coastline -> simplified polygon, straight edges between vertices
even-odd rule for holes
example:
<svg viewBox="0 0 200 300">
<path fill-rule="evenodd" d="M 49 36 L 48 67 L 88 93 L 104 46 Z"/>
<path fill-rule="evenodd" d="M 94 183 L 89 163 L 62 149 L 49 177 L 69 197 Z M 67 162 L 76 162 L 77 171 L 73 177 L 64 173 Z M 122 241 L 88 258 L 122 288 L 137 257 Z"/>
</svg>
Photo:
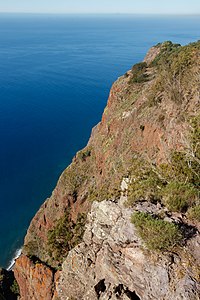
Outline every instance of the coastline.
<svg viewBox="0 0 200 300">
<path fill-rule="evenodd" d="M 22 248 L 20 248 L 16 250 L 15 253 L 8 266 L 6 269 L 8 271 L 14 270 L 13 269 L 13 268 L 15 264 L 16 259 L 20 257 L 18 256 L 20 256 L 22 252 Z"/>
</svg>

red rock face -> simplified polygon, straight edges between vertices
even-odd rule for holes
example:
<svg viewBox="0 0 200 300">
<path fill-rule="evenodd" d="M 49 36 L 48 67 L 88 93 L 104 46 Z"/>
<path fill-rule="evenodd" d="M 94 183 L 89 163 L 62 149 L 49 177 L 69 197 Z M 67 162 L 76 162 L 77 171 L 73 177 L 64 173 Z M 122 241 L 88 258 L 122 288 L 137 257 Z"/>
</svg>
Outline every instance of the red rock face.
<svg viewBox="0 0 200 300">
<path fill-rule="evenodd" d="M 22 255 L 19 259 L 17 259 L 15 268 L 14 273 L 17 281 L 20 287 L 21 300 L 49 300 L 53 299 L 54 293 L 54 275 L 51 269 L 44 265 L 40 263 L 35 264 L 26 256 Z"/>
</svg>

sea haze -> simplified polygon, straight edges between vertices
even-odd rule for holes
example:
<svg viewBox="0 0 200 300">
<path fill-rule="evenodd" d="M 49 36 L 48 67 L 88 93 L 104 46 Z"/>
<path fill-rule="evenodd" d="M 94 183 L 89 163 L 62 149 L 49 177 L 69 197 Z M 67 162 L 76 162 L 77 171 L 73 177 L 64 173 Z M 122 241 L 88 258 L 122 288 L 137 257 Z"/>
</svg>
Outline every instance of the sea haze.
<svg viewBox="0 0 200 300">
<path fill-rule="evenodd" d="M 62 171 L 70 162 L 77 150 L 85 146 L 90 135 L 91 129 L 100 119 L 108 97 L 110 87 L 114 80 L 128 70 L 133 64 L 142 60 L 149 47 L 162 41 L 169 40 L 178 43 L 185 44 L 199 39 L 200 17 L 181 16 L 167 16 L 101 15 L 97 16 L 65 15 L 28 15 L 0 14 L 0 171 L 0 265 L 6 267 L 17 249 L 22 245 L 26 230 L 31 219 L 46 197 L 50 196 Z"/>
</svg>

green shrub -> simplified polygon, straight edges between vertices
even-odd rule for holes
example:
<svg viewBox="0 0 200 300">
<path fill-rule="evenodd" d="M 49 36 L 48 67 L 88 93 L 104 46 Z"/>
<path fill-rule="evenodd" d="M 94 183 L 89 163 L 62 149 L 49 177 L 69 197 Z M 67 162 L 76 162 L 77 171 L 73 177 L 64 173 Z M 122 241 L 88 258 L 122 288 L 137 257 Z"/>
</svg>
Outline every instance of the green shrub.
<svg viewBox="0 0 200 300">
<path fill-rule="evenodd" d="M 152 166 L 140 158 L 133 159 L 130 174 L 132 181 L 129 185 L 127 205 L 133 205 L 135 201 L 147 200 L 152 201 L 160 201 L 167 206 L 169 210 L 176 212 L 181 212 L 185 213 L 189 208 L 199 203 L 200 189 L 200 163 L 199 159 L 200 155 L 200 117 L 198 116 L 193 118 L 191 122 L 192 128 L 190 136 L 191 149 L 182 150 L 182 152 L 174 151 L 171 154 L 170 162 L 159 166 Z"/>
<path fill-rule="evenodd" d="M 186 212 L 189 206 L 190 208 L 194 202 L 198 199 L 198 191 L 195 187 L 190 184 L 187 184 L 175 181 L 171 181 L 165 188 L 163 192 L 164 202 L 168 208 L 169 210 L 177 212 Z"/>
<path fill-rule="evenodd" d="M 122 191 L 118 188 L 113 187 L 108 185 L 109 184 L 104 184 L 103 186 L 97 189 L 93 188 L 91 188 L 88 192 L 88 201 L 92 201 L 90 202 L 96 201 L 100 202 L 101 201 L 111 199 L 116 199 L 120 198 L 121 192 Z M 116 186 L 118 186 L 117 183 Z"/>
<path fill-rule="evenodd" d="M 160 47 L 160 52 L 151 64 L 151 67 L 156 67 L 157 77 L 156 75 L 156 80 L 153 85 L 152 90 L 149 101 L 149 105 L 156 105 L 164 98 L 170 99 L 177 104 L 181 103 L 187 98 L 187 94 L 190 93 L 193 88 L 197 77 L 193 68 L 196 64 L 196 57 L 199 52 L 200 44 L 199 42 L 182 47 L 178 44 L 174 44 L 168 41 L 158 46 Z"/>
<path fill-rule="evenodd" d="M 130 171 L 130 175 L 132 180 L 130 184 L 129 183 L 128 196 L 128 204 L 130 205 L 134 204 L 134 202 L 142 200 L 148 200 L 153 202 L 156 201 L 160 200 L 161 195 L 160 192 L 165 183 L 163 181 L 148 163 L 145 163 L 144 160 L 138 159 L 134 159 L 132 165 L 132 167 Z"/>
<path fill-rule="evenodd" d="M 147 247 L 152 250 L 169 250 L 173 248 L 174 246 L 179 244 L 183 238 L 181 233 L 177 225 L 165 221 L 161 219 L 155 218 L 149 214 L 147 213 L 139 212 L 135 212 L 132 216 L 131 220 L 132 222 L 135 226 L 140 236 L 144 241 Z"/>
<path fill-rule="evenodd" d="M 69 251 L 82 241 L 86 219 L 86 215 L 84 214 L 79 214 L 76 223 L 71 220 L 70 217 L 69 212 L 59 220 L 54 228 L 48 232 L 48 252 L 51 258 L 61 263 L 64 257 L 66 257 Z"/>
<path fill-rule="evenodd" d="M 157 45 L 161 47 L 160 53 L 159 53 L 151 64 L 151 66 L 156 66 L 160 65 L 169 61 L 169 58 L 172 53 L 176 53 L 179 48 L 181 48 L 181 45 L 179 44 L 174 44 L 170 41 L 167 41 L 162 44 Z"/>
<path fill-rule="evenodd" d="M 37 238 L 35 235 L 34 240 L 32 240 L 25 244 L 23 250 L 24 250 L 26 255 L 31 258 L 32 256 L 37 255 L 38 255 L 40 246 L 40 242 L 38 236 Z"/>
<path fill-rule="evenodd" d="M 171 155 L 171 162 L 167 164 L 164 164 L 160 165 L 159 170 L 162 175 L 168 182 L 173 181 L 185 182 L 190 184 L 199 189 L 200 185 L 200 164 L 197 160 L 199 158 L 191 156 L 194 154 L 189 155 L 189 152 L 187 152 L 181 151 L 183 152 L 173 151 Z M 198 143 L 195 145 L 198 145 L 199 141 Z"/>
<path fill-rule="evenodd" d="M 198 206 L 191 207 L 188 211 L 188 215 L 189 219 L 199 221 L 200 223 L 200 205 L 196 205 Z"/>
<path fill-rule="evenodd" d="M 144 82 L 148 80 L 148 75 L 146 73 L 147 68 L 147 64 L 144 62 L 140 62 L 142 63 L 135 64 L 132 68 L 132 76 L 130 80 L 130 83 L 140 83 Z"/>
<path fill-rule="evenodd" d="M 195 171 L 197 171 L 199 167 L 192 157 L 188 157 L 187 153 L 185 152 L 179 152 L 175 151 L 174 153 L 173 151 L 171 158 L 171 162 L 172 170 L 173 174 L 171 174 L 172 179 L 174 177 L 179 180 L 185 182 L 185 181 L 195 185 L 199 180 L 199 174 Z"/>
<path fill-rule="evenodd" d="M 18 295 L 20 295 L 20 291 L 19 286 L 16 280 L 14 280 L 12 286 L 11 284 L 10 290 L 11 290 L 13 294 Z"/>
</svg>

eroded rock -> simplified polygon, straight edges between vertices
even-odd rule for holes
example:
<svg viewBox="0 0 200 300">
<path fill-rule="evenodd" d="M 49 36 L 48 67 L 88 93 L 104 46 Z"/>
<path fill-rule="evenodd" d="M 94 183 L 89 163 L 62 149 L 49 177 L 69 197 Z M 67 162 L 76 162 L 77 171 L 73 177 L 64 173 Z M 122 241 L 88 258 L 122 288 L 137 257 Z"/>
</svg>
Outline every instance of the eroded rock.
<svg viewBox="0 0 200 300">
<path fill-rule="evenodd" d="M 54 296 L 54 284 L 55 272 L 47 266 L 39 262 L 33 262 L 31 259 L 24 255 L 22 255 L 17 259 L 16 264 L 14 271 L 15 277 L 20 287 L 20 292 L 21 300 L 52 300 Z"/>
<path fill-rule="evenodd" d="M 175 254 L 171 253 L 153 253 L 146 249 L 138 236 L 134 226 L 130 221 L 132 210 L 124 207 L 122 204 L 109 201 L 94 202 L 88 217 L 88 222 L 83 242 L 71 251 L 63 264 L 61 275 L 58 285 L 58 293 L 61 299 L 81 299 L 85 300 L 106 299 L 138 299 L 147 300 L 151 299 L 180 300 L 198 299 L 200 291 L 200 287 L 194 273 L 190 272 L 185 268 L 186 258 L 179 253 Z"/>
</svg>

